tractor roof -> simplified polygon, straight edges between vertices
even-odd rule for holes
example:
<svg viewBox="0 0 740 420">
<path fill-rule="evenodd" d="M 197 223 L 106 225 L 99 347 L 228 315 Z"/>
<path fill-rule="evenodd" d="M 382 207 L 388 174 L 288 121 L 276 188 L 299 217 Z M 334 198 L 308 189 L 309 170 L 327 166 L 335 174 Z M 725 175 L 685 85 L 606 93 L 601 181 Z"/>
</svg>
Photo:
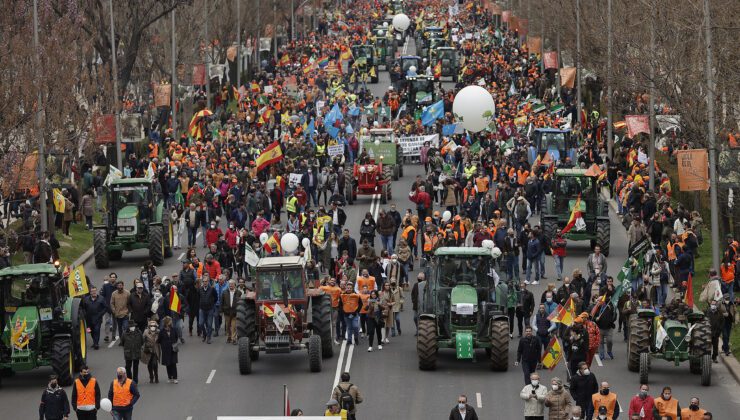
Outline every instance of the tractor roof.
<svg viewBox="0 0 740 420">
<path fill-rule="evenodd" d="M 289 266 L 298 266 L 302 267 L 305 265 L 305 261 L 303 257 L 297 256 L 281 256 L 279 257 L 265 257 L 260 259 L 256 267 L 258 269 L 264 269 L 279 268 L 282 266 L 286 268 L 292 268 Z"/>
<path fill-rule="evenodd" d="M 419 60 L 422 59 L 418 56 L 414 55 L 404 55 L 406 56 L 401 56 L 401 59 L 415 59 Z"/>
<path fill-rule="evenodd" d="M 372 135 L 384 135 L 391 134 L 395 131 L 391 128 L 373 128 L 375 129 L 370 129 L 369 132 Z"/>
<path fill-rule="evenodd" d="M 587 169 L 577 168 L 561 168 L 556 170 L 556 176 L 574 176 L 572 177 L 581 176 L 586 176 Z"/>
<path fill-rule="evenodd" d="M 0 277 L 28 275 L 37 275 L 41 274 L 50 275 L 58 275 L 60 273 L 54 265 L 45 263 L 38 263 L 36 264 L 25 264 L 8 267 L 0 270 Z"/>
<path fill-rule="evenodd" d="M 110 184 L 113 185 L 150 185 L 152 182 L 152 180 L 147 178 L 119 178 L 121 179 L 111 180 Z"/>
<path fill-rule="evenodd" d="M 564 129 L 566 130 L 555 128 L 537 128 L 536 127 L 535 132 L 552 133 L 568 133 L 572 130 L 568 129 Z"/>
<path fill-rule="evenodd" d="M 440 46 L 435 48 L 438 50 L 456 50 L 455 48 L 448 46 Z"/>
<path fill-rule="evenodd" d="M 464 256 L 486 256 L 490 257 L 491 253 L 490 249 L 485 248 L 481 247 L 439 247 L 435 252 L 435 256 L 457 256 L 455 255 Z"/>
</svg>

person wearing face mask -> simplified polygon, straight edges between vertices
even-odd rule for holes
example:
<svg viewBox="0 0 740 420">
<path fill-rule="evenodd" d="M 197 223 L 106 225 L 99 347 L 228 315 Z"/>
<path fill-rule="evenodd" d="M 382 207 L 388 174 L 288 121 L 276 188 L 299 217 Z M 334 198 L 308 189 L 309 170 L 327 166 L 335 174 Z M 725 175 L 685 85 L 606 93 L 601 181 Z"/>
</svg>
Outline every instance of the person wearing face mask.
<svg viewBox="0 0 740 420">
<path fill-rule="evenodd" d="M 46 390 L 42 393 L 41 402 L 39 408 L 39 420 L 68 420 L 70 411 L 70 404 L 66 392 L 58 384 L 58 379 L 56 375 L 51 375 Z"/>
<path fill-rule="evenodd" d="M 133 322 L 140 332 L 144 330 L 146 326 L 147 318 L 149 314 L 151 306 L 151 299 L 149 294 L 145 289 L 143 283 L 137 279 L 135 282 L 135 287 L 129 296 L 130 319 L 129 323 Z"/>
<path fill-rule="evenodd" d="M 210 247 L 211 244 L 215 244 L 223 234 L 222 230 L 218 227 L 216 221 L 214 220 L 210 222 L 210 227 L 206 231 L 206 247 Z"/>
<path fill-rule="evenodd" d="M 540 376 L 535 372 L 528 375 L 529 383 L 524 386 L 520 393 L 521 400 L 524 400 L 524 414 L 525 420 L 544 420 L 544 402 L 548 392 L 546 386 L 540 385 Z"/>
<path fill-rule="evenodd" d="M 134 323 L 129 323 L 129 327 L 122 337 L 126 371 L 127 377 L 138 383 L 138 369 L 141 356 L 141 350 L 143 343 L 142 333 Z"/>
<path fill-rule="evenodd" d="M 599 391 L 599 386 L 595 376 L 590 370 L 586 362 L 579 363 L 577 372 L 571 378 L 570 391 L 576 405 L 581 407 L 584 419 L 590 419 L 592 415 L 594 408 L 592 401 L 592 396 Z"/>
<path fill-rule="evenodd" d="M 649 386 L 646 384 L 641 384 L 638 394 L 632 397 L 629 406 L 628 413 L 631 419 L 636 414 L 641 420 L 654 420 L 653 411 L 655 403 L 653 397 L 649 395 Z"/>
<path fill-rule="evenodd" d="M 541 344 L 541 347 L 544 351 L 549 343 L 551 333 L 556 330 L 557 324 L 548 319 L 549 315 L 546 311 L 545 304 L 540 304 L 537 312 L 533 318 L 531 326 Z"/>
<path fill-rule="evenodd" d="M 542 352 L 542 344 L 538 338 L 534 337 L 531 326 L 527 325 L 524 332 L 525 336 L 519 342 L 517 350 L 517 357 L 514 365 L 517 366 L 521 363 L 523 372 L 525 384 L 528 384 L 532 373 L 535 371 Z"/>
<path fill-rule="evenodd" d="M 571 411 L 571 416 L 568 420 L 581 420 L 585 418 L 583 417 L 582 416 L 582 412 L 581 407 L 577 406 L 573 406 L 573 407 Z"/>
<path fill-rule="evenodd" d="M 90 295 L 83 297 L 83 306 L 85 310 L 86 325 L 91 329 L 91 336 L 93 340 L 93 347 L 96 351 L 99 347 L 100 331 L 104 315 L 107 313 L 108 309 L 105 298 L 98 294 L 98 289 L 94 286 L 90 288 Z"/>
<path fill-rule="evenodd" d="M 654 419 L 661 419 L 664 417 L 668 418 L 672 420 L 677 420 L 680 416 L 681 410 L 680 405 L 677 399 L 672 398 L 672 391 L 671 387 L 667 386 L 663 388 L 660 396 L 654 399 L 653 416 Z"/>
<path fill-rule="evenodd" d="M 544 404 L 548 409 L 548 420 L 566 420 L 569 418 L 573 404 L 571 396 L 569 392 L 563 388 L 563 381 L 558 377 L 554 377 L 551 381 L 551 389 L 546 396 Z"/>
<path fill-rule="evenodd" d="M 111 414 L 115 420 L 131 420 L 134 406 L 140 397 L 136 382 L 127 377 L 125 368 L 119 366 L 116 371 L 116 379 L 113 380 L 109 388 L 108 397 L 112 403 L 112 409 Z"/>
<path fill-rule="evenodd" d="M 92 377 L 87 366 L 83 364 L 80 368 L 80 374 L 73 384 L 71 398 L 72 408 L 75 412 L 78 419 L 84 420 L 89 419 L 93 420 L 97 418 L 97 411 L 100 407 L 100 401 L 101 395 L 99 386 L 96 379 Z"/>
<path fill-rule="evenodd" d="M 621 410 L 618 400 L 617 394 L 610 390 L 608 382 L 602 382 L 598 393 L 594 393 L 592 396 L 592 403 L 594 408 L 598 407 L 598 415 L 593 416 L 595 419 L 604 420 L 610 420 L 616 418 L 620 414 Z"/>
<path fill-rule="evenodd" d="M 143 343 L 141 355 L 141 360 L 147 367 L 149 375 L 149 383 L 159 383 L 158 376 L 158 365 L 161 358 L 161 351 L 160 346 L 158 343 L 159 329 L 156 321 L 150 320 L 147 328 L 143 335 Z"/>
<path fill-rule="evenodd" d="M 449 420 L 478 420 L 478 416 L 474 408 L 467 403 L 467 395 L 461 394 L 458 398 L 458 402 L 456 406 L 452 409 L 449 416 Z"/>
<path fill-rule="evenodd" d="M 725 319 L 727 312 L 724 306 L 720 302 L 719 300 L 713 300 L 710 304 L 706 314 L 710 324 L 711 330 L 712 354 L 712 359 L 714 363 L 718 363 L 718 347 L 720 335 L 721 335 L 724 328 Z"/>
<path fill-rule="evenodd" d="M 204 276 L 201 282 L 203 286 L 198 290 L 199 296 L 199 313 L 198 318 L 199 324 L 199 328 L 202 332 L 202 341 L 211 344 L 211 338 L 213 331 L 213 320 L 216 304 L 218 300 L 216 289 L 211 285 L 208 277 Z"/>
</svg>

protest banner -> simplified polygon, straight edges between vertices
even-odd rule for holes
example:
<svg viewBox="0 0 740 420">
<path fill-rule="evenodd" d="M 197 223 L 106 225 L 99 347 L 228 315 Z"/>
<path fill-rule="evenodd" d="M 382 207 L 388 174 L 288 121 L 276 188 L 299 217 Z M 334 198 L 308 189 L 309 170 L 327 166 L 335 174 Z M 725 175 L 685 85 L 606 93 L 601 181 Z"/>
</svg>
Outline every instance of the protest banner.
<svg viewBox="0 0 740 420">
<path fill-rule="evenodd" d="M 542 50 L 542 38 L 538 36 L 528 36 L 527 39 L 527 45 L 530 53 L 533 54 L 541 54 Z"/>
<path fill-rule="evenodd" d="M 679 187 L 679 191 L 705 191 L 709 189 L 708 154 L 706 149 L 693 149 L 689 150 L 680 150 L 676 151 L 678 165 Z"/>
<path fill-rule="evenodd" d="M 121 142 L 128 143 L 139 142 L 144 139 L 144 132 L 142 118 L 141 114 L 136 113 L 132 114 L 120 114 L 121 128 Z"/>
<path fill-rule="evenodd" d="M 98 115 L 93 118 L 93 131 L 96 144 L 111 144 L 116 142 L 115 114 L 101 114 L 103 115 Z"/>
<path fill-rule="evenodd" d="M 205 65 L 203 64 L 197 64 L 193 66 L 192 81 L 192 85 L 196 85 L 200 86 L 205 85 L 206 76 Z"/>
<path fill-rule="evenodd" d="M 302 178 L 303 174 L 301 173 L 290 173 L 289 178 L 289 186 L 290 188 L 294 188 L 301 183 Z"/>
<path fill-rule="evenodd" d="M 172 87 L 170 84 L 160 84 L 154 86 L 154 95 L 155 107 L 170 106 L 170 101 L 171 97 Z"/>
<path fill-rule="evenodd" d="M 575 85 L 576 73 L 576 67 L 565 67 L 560 69 L 561 85 L 572 89 Z"/>
<path fill-rule="evenodd" d="M 634 138 L 637 134 L 641 133 L 650 134 L 649 119 L 649 115 L 625 115 L 625 122 L 627 127 L 628 133 L 627 133 L 629 138 Z"/>
<path fill-rule="evenodd" d="M 409 157 L 420 156 L 420 150 L 424 142 L 428 141 L 431 147 L 437 147 L 439 142 L 439 134 L 432 134 L 434 135 L 414 136 L 404 136 L 396 137 L 396 139 L 402 148 L 404 156 Z"/>
<path fill-rule="evenodd" d="M 344 152 L 344 145 L 342 144 L 339 144 L 335 145 L 331 145 L 327 146 L 327 154 L 332 157 L 339 155 L 342 155 Z"/>
<path fill-rule="evenodd" d="M 545 52 L 543 56 L 545 68 L 548 69 L 557 69 L 558 67 L 558 56 L 556 51 L 547 51 L 549 52 Z"/>
</svg>

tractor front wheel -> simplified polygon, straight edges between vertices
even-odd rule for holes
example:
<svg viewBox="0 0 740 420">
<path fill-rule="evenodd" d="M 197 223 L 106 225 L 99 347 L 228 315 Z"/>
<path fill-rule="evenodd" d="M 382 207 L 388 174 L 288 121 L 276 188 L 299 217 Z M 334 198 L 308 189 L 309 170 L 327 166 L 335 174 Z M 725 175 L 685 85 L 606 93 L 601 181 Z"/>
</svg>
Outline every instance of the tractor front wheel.
<svg viewBox="0 0 740 420">
<path fill-rule="evenodd" d="M 498 371 L 506 371 L 508 367 L 508 361 L 509 331 L 509 325 L 507 320 L 501 320 L 493 320 L 491 323 L 490 339 L 491 343 L 490 366 L 491 370 Z"/>
<path fill-rule="evenodd" d="M 710 354 L 705 354 L 701 359 L 701 386 L 711 386 L 711 374 L 712 360 Z"/>
<path fill-rule="evenodd" d="M 164 264 L 164 236 L 163 227 L 159 225 L 149 226 L 149 256 L 153 264 L 157 266 L 160 266 Z"/>
<path fill-rule="evenodd" d="M 236 308 L 236 325 L 237 339 L 241 339 L 243 337 L 248 338 L 252 344 L 256 344 L 258 340 L 256 325 L 256 310 L 254 301 L 244 299 L 240 299 L 237 303 Z M 250 358 L 255 361 L 259 359 L 259 350 L 250 350 Z"/>
<path fill-rule="evenodd" d="M 108 252 L 106 248 L 107 238 L 107 232 L 103 229 L 94 229 L 93 239 L 94 257 L 96 268 L 100 269 L 109 268 L 109 257 Z"/>
<path fill-rule="evenodd" d="M 172 225 L 170 219 L 170 215 L 166 208 L 163 211 L 162 219 L 162 223 L 164 239 L 164 257 L 168 258 L 172 257 L 173 253 L 173 249 L 172 248 L 174 235 Z"/>
<path fill-rule="evenodd" d="M 651 319 L 644 318 L 640 318 L 636 316 L 632 316 L 630 320 L 629 330 L 628 353 L 628 358 L 627 365 L 629 371 L 636 372 L 640 369 L 641 354 L 649 352 L 650 340 L 651 335 L 650 330 Z"/>
<path fill-rule="evenodd" d="M 82 300 L 79 298 L 73 298 L 71 310 L 71 329 L 70 333 L 72 338 L 72 344 L 73 368 L 75 372 L 78 371 L 79 367 L 86 364 L 86 352 L 87 348 L 86 343 L 86 332 L 85 314 L 82 305 Z"/>
<path fill-rule="evenodd" d="M 242 337 L 238 339 L 238 356 L 239 372 L 243 375 L 250 374 L 252 370 L 250 352 L 251 352 L 250 345 L 250 340 L 246 337 Z"/>
<path fill-rule="evenodd" d="M 325 294 L 325 295 L 316 296 L 312 298 L 312 326 L 313 332 L 321 338 L 322 356 L 324 358 L 329 358 L 333 356 L 333 343 L 331 325 L 331 297 Z"/>
<path fill-rule="evenodd" d="M 712 348 L 711 339 L 711 328 L 709 323 L 705 318 L 697 323 L 691 332 L 690 345 L 690 349 L 691 355 L 689 363 L 691 373 L 696 374 L 703 374 L 703 368 L 701 364 L 702 357 L 707 354 L 711 355 Z"/>
<path fill-rule="evenodd" d="M 58 382 L 60 386 L 68 386 L 72 384 L 74 371 L 73 354 L 72 342 L 70 338 L 56 338 L 52 343 L 51 366 L 58 378 Z"/>
<path fill-rule="evenodd" d="M 596 245 L 600 246 L 601 252 L 604 256 L 608 256 L 610 248 L 610 219 L 604 220 L 598 220 L 597 223 L 596 241 Z"/>
<path fill-rule="evenodd" d="M 647 384 L 649 375 L 650 363 L 649 353 L 641 353 L 639 357 L 639 376 L 640 384 Z"/>
<path fill-rule="evenodd" d="M 432 370 L 436 369 L 436 364 L 438 348 L 437 337 L 437 331 L 435 321 L 431 319 L 420 319 L 418 323 L 417 352 L 419 369 L 424 370 Z"/>
<path fill-rule="evenodd" d="M 311 372 L 320 372 L 322 368 L 322 345 L 321 336 L 314 334 L 309 337 L 308 346 L 309 367 Z"/>
<path fill-rule="evenodd" d="M 348 179 L 346 183 L 346 187 L 345 198 L 348 204 L 353 204 L 354 198 L 353 188 L 352 184 Z"/>
<path fill-rule="evenodd" d="M 383 205 L 387 204 L 388 198 L 389 188 L 389 184 L 384 184 L 381 190 L 380 203 Z"/>
<path fill-rule="evenodd" d="M 555 233 L 557 228 L 557 218 L 544 217 L 544 206 L 542 211 L 543 215 L 542 230 L 544 238 L 548 241 L 553 239 L 555 237 Z"/>
</svg>

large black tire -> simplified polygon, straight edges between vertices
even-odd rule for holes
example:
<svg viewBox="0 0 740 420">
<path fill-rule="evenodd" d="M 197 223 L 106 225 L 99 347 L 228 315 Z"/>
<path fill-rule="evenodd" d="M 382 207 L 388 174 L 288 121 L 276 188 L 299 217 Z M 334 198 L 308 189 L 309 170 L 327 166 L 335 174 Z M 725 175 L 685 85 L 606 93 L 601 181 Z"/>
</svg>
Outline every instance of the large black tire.
<svg viewBox="0 0 740 420">
<path fill-rule="evenodd" d="M 640 368 L 640 354 L 649 352 L 651 335 L 650 329 L 651 319 L 647 318 L 640 318 L 634 315 L 630 318 L 629 331 L 628 351 L 627 364 L 628 370 L 634 372 L 638 372 Z"/>
<path fill-rule="evenodd" d="M 322 368 L 322 344 L 321 339 L 318 335 L 314 334 L 309 337 L 308 344 L 308 348 L 309 368 L 311 372 L 320 372 Z"/>
<path fill-rule="evenodd" d="M 689 364 L 691 373 L 696 374 L 703 374 L 703 369 L 701 364 L 701 360 L 704 355 L 711 354 L 712 349 L 711 338 L 711 328 L 706 318 L 697 323 L 695 327 L 692 330 L 690 340 L 690 359 Z"/>
<path fill-rule="evenodd" d="M 74 371 L 74 366 L 72 350 L 72 342 L 70 338 L 55 338 L 52 344 L 51 365 L 54 372 L 58 378 L 58 382 L 60 386 L 68 386 L 72 384 Z"/>
<path fill-rule="evenodd" d="M 321 338 L 322 356 L 324 358 L 329 358 L 333 356 L 333 344 L 331 318 L 331 297 L 325 294 L 323 295 L 312 297 L 312 325 L 313 333 L 317 335 Z"/>
<path fill-rule="evenodd" d="M 354 195 L 353 191 L 353 187 L 352 184 L 349 179 L 347 179 L 346 184 L 345 198 L 347 202 L 349 205 L 353 204 Z"/>
<path fill-rule="evenodd" d="M 237 301 L 236 310 L 236 326 L 237 340 L 243 337 L 248 338 L 252 344 L 256 344 L 258 342 L 258 338 L 256 320 L 256 311 L 255 302 L 251 300 L 241 299 Z M 259 351 L 255 350 L 250 350 L 250 358 L 255 361 L 259 359 Z"/>
<path fill-rule="evenodd" d="M 437 338 L 437 331 L 435 322 L 431 319 L 420 319 L 418 323 L 417 352 L 419 369 L 424 370 L 432 370 L 436 369 L 436 364 L 438 347 Z"/>
<path fill-rule="evenodd" d="M 393 176 L 393 180 L 395 181 L 399 180 L 400 176 L 400 168 L 398 164 L 396 165 L 394 165 L 392 169 Z"/>
<path fill-rule="evenodd" d="M 103 229 L 95 229 L 93 235 L 93 240 L 94 256 L 96 268 L 100 269 L 109 268 L 109 258 L 108 253 L 106 249 L 107 237 L 106 231 Z"/>
<path fill-rule="evenodd" d="M 388 198 L 388 196 L 389 184 L 384 184 L 381 189 L 380 202 L 383 205 L 387 204 Z"/>
<path fill-rule="evenodd" d="M 164 264 L 164 236 L 163 227 L 159 225 L 149 225 L 149 256 L 153 264 L 157 266 L 160 266 Z"/>
<path fill-rule="evenodd" d="M 164 237 L 164 257 L 168 258 L 172 257 L 173 253 L 172 245 L 173 243 L 173 235 L 172 226 L 170 220 L 171 218 L 168 209 L 165 207 L 163 210 L 162 221 L 162 225 Z"/>
<path fill-rule="evenodd" d="M 491 343 L 490 366 L 491 370 L 498 371 L 506 371 L 508 368 L 508 359 L 509 361 L 508 349 L 510 337 L 509 336 L 509 325 L 507 320 L 500 319 L 491 321 L 491 326 L 490 337 Z"/>
<path fill-rule="evenodd" d="M 711 376 L 712 360 L 710 354 L 704 354 L 701 359 L 701 386 L 711 386 Z"/>
<path fill-rule="evenodd" d="M 604 256 L 609 256 L 610 246 L 610 220 L 597 220 L 596 244 L 600 246 L 601 252 Z"/>
<path fill-rule="evenodd" d="M 242 337 L 238 339 L 238 358 L 239 370 L 240 374 L 244 375 L 252 373 L 251 359 L 250 354 L 251 353 L 250 346 L 250 340 L 246 337 Z"/>
<path fill-rule="evenodd" d="M 73 298 L 71 309 L 71 330 L 70 332 L 72 339 L 73 368 L 75 372 L 79 371 L 80 366 L 86 364 L 87 337 L 84 308 L 82 306 L 82 299 L 78 298 Z"/>
<path fill-rule="evenodd" d="M 542 231 L 546 242 L 550 241 L 554 238 L 557 227 L 557 219 L 549 217 L 544 217 L 544 209 L 541 217 L 542 223 Z"/>
<path fill-rule="evenodd" d="M 650 364 L 650 360 L 649 353 L 641 353 L 639 361 L 639 378 L 640 384 L 646 384 L 648 383 Z"/>
</svg>

